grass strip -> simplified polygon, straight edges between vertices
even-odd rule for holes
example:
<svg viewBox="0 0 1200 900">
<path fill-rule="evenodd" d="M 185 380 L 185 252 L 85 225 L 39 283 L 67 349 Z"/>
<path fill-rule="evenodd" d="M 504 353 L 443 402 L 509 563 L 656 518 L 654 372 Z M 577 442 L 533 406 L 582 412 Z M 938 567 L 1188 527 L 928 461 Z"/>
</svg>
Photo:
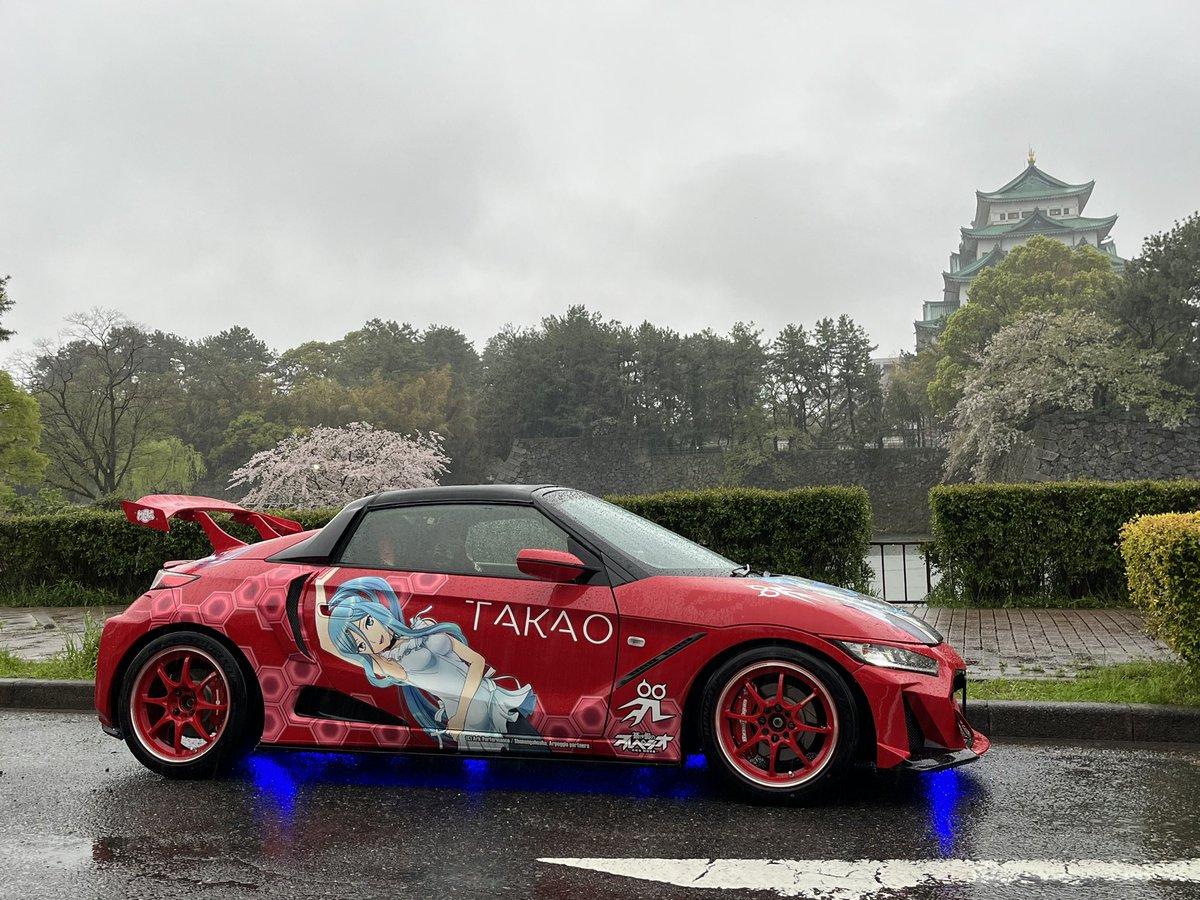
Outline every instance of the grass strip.
<svg viewBox="0 0 1200 900">
<path fill-rule="evenodd" d="M 87 616 L 84 633 L 78 637 L 67 636 L 65 651 L 47 660 L 29 660 L 21 658 L 6 649 L 0 650 L 0 677 L 12 678 L 61 679 L 95 679 L 102 624 Z"/>
<path fill-rule="evenodd" d="M 967 700 L 1007 700 L 1159 704 L 1183 706 L 1200 706 L 1200 673 L 1183 663 L 1165 662 L 1139 662 L 1100 667 L 1083 672 L 1074 679 L 1053 680 L 1001 678 L 969 682 Z"/>
</svg>

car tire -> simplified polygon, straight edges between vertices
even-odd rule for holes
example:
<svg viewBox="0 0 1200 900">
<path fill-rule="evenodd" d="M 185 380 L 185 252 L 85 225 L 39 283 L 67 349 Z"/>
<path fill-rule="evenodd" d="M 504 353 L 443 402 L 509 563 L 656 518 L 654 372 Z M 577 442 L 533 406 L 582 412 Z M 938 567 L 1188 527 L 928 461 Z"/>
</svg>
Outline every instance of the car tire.
<svg viewBox="0 0 1200 900">
<path fill-rule="evenodd" d="M 858 738 L 857 708 L 844 676 L 833 666 L 814 654 L 787 645 L 752 648 L 729 659 L 714 672 L 705 686 L 701 707 L 701 736 L 709 767 L 742 794 L 758 801 L 785 802 L 814 796 L 833 784 L 849 762 Z"/>
<path fill-rule="evenodd" d="M 118 713 L 125 741 L 136 758 L 146 767 L 162 775 L 177 778 L 209 777 L 227 769 L 247 751 L 252 738 L 250 696 L 242 670 L 231 652 L 215 638 L 199 632 L 181 631 L 162 635 L 145 645 L 126 669 L 119 696 Z"/>
</svg>

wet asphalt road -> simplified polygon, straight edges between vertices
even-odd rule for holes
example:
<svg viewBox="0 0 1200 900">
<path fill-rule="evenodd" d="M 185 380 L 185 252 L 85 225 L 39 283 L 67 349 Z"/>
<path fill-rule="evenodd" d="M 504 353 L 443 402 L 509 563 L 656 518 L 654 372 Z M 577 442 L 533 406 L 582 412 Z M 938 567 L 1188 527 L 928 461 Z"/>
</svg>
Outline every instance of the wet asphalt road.
<svg viewBox="0 0 1200 900">
<path fill-rule="evenodd" d="M 1200 857 L 1200 747 L 1002 744 L 973 767 L 916 778 L 856 771 L 835 803 L 788 809 L 747 806 L 721 795 L 703 768 L 659 769 L 556 763 L 513 763 L 339 755 L 257 753 L 233 779 L 196 783 L 169 782 L 139 767 L 121 743 L 105 736 L 88 715 L 3 711 L 0 722 L 0 897 L 310 898 L 484 897 L 775 897 L 761 892 L 697 890 L 540 863 L 543 857 L 772 858 L 800 859 L 1099 859 L 1143 863 Z M 923 885 L 885 896 L 911 898 L 1200 898 L 1200 883 L 1087 883 L 1080 885 Z"/>
</svg>

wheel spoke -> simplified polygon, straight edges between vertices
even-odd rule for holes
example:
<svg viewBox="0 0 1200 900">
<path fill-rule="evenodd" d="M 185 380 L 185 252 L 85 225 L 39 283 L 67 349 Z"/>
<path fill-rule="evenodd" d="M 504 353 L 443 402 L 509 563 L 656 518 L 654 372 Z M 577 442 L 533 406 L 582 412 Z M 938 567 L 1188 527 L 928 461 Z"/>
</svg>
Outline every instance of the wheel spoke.
<svg viewBox="0 0 1200 900">
<path fill-rule="evenodd" d="M 202 694 L 211 684 L 218 683 L 219 673 L 214 671 L 203 679 L 200 683 L 196 685 L 195 691 L 197 695 Z"/>
<path fill-rule="evenodd" d="M 179 686 L 178 682 L 173 681 L 167 674 L 163 664 L 158 664 L 156 672 L 157 676 L 166 688 L 174 688 Z"/>
<path fill-rule="evenodd" d="M 176 754 L 182 754 L 184 748 L 182 743 L 183 731 L 183 727 L 181 723 L 177 722 L 175 724 L 174 733 L 173 748 Z"/>
<path fill-rule="evenodd" d="M 750 752 L 756 750 L 758 746 L 762 741 L 761 734 L 756 734 L 753 738 L 736 749 L 736 755 L 742 757 L 748 756 Z"/>
<path fill-rule="evenodd" d="M 190 675 L 190 671 L 192 658 L 191 654 L 185 654 L 182 661 L 179 685 L 183 687 L 191 687 L 192 683 Z"/>
<path fill-rule="evenodd" d="M 801 721 L 797 721 L 793 723 L 796 730 L 800 731 L 813 733 L 828 734 L 832 732 L 832 726 L 820 726 L 810 725 Z"/>
<path fill-rule="evenodd" d="M 198 711 L 212 710 L 219 711 L 223 711 L 227 709 L 227 703 L 219 701 L 210 701 L 197 695 L 194 708 Z"/>
<path fill-rule="evenodd" d="M 152 696 L 147 693 L 142 693 L 137 698 L 140 703 L 153 705 L 165 709 L 168 705 L 166 697 L 156 697 Z"/>
<path fill-rule="evenodd" d="M 149 736 L 153 736 L 166 724 L 172 721 L 171 716 L 165 714 L 153 725 L 152 725 L 149 731 Z"/>
<path fill-rule="evenodd" d="M 793 735 L 789 737 L 787 741 L 788 744 L 802 762 L 805 768 L 809 768 L 811 765 L 811 761 L 801 748 Z"/>
<path fill-rule="evenodd" d="M 757 705 L 757 708 L 760 712 L 766 705 L 766 701 L 759 692 L 756 685 L 748 677 L 743 684 L 743 689 L 748 695 L 751 700 Z"/>
<path fill-rule="evenodd" d="M 725 711 L 725 718 L 732 721 L 754 723 L 752 724 L 757 724 L 758 715 L 754 714 L 743 714 L 730 711 Z"/>
<path fill-rule="evenodd" d="M 779 742 L 771 742 L 769 748 L 769 757 L 768 774 L 773 776 L 777 774 L 776 769 L 780 747 Z"/>
<path fill-rule="evenodd" d="M 212 736 L 209 730 L 202 725 L 198 714 L 194 714 L 188 722 L 196 733 L 198 738 L 206 744 L 211 743 Z"/>
</svg>

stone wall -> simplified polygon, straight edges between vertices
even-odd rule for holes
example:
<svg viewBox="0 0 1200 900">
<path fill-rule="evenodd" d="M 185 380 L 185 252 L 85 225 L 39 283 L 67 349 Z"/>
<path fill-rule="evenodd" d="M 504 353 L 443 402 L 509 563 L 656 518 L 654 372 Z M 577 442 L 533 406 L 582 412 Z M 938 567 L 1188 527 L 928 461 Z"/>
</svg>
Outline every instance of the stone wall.
<svg viewBox="0 0 1200 900">
<path fill-rule="evenodd" d="M 678 489 L 700 489 L 720 486 L 725 480 L 725 455 L 721 450 L 684 453 L 659 453 L 617 438 L 540 438 L 518 440 L 507 460 L 493 473 L 495 482 L 564 484 L 597 494 L 645 494 Z M 931 487 L 940 482 L 946 453 L 939 449 L 888 449 L 884 450 L 820 450 L 775 453 L 768 462 L 753 469 L 743 480 L 749 486 L 779 489 L 806 486 L 856 485 L 864 487 L 871 497 L 876 533 L 894 535 L 925 535 L 929 533 L 928 493 Z"/>
<path fill-rule="evenodd" d="M 1151 424 L 1142 417 L 1124 414 L 1099 414 L 1059 413 L 1042 420 L 1029 432 L 1027 444 L 1009 455 L 1003 469 L 1003 480 L 1015 482 L 1044 481 L 1063 481 L 1085 478 L 1105 481 L 1151 479 L 1200 478 L 1200 418 L 1191 417 L 1181 429 L 1173 430 Z"/>
<path fill-rule="evenodd" d="M 1200 478 L 1200 418 L 1193 418 L 1180 430 L 1157 427 L 1136 416 L 1060 413 L 1040 421 L 1028 435 L 1028 444 L 1008 455 L 1000 480 L 1011 482 L 1062 481 L 1086 478 L 1104 481 Z M 618 438 L 522 439 L 516 443 L 508 459 L 493 473 L 495 482 L 564 484 L 598 494 L 646 494 L 668 490 L 713 488 L 728 481 L 724 452 L 660 453 Z M 776 453 L 741 479 L 748 486 L 778 489 L 806 486 L 858 485 L 869 491 L 877 534 L 914 536 L 930 534 L 928 492 L 943 480 L 944 449 L 888 449 L 884 450 L 819 450 Z"/>
</svg>

